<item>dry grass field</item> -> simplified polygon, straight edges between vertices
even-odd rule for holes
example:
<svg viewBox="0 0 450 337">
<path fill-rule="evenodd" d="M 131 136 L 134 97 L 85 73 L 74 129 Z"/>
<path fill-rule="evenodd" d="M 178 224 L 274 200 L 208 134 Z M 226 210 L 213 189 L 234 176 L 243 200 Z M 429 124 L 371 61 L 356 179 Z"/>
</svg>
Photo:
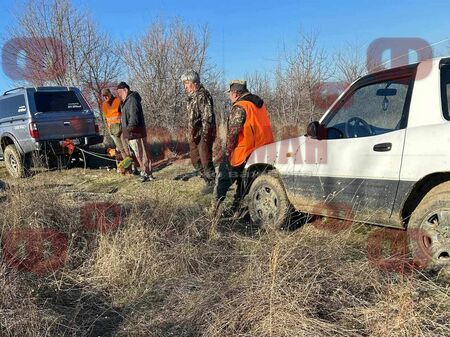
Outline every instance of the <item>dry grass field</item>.
<svg viewBox="0 0 450 337">
<path fill-rule="evenodd" d="M 210 336 L 356 336 L 404 337 L 421 336 L 450 336 L 450 298 L 449 277 L 444 272 L 431 274 L 418 271 L 403 273 L 384 271 L 371 264 L 367 253 L 367 240 L 373 227 L 357 224 L 343 231 L 330 231 L 308 223 L 295 230 L 263 232 L 244 222 L 219 224 L 217 235 L 211 236 L 211 221 L 205 211 L 212 197 L 200 195 L 202 184 L 198 177 L 185 182 L 174 180 L 175 175 L 192 170 L 190 164 L 182 161 L 162 168 L 155 173 L 157 181 L 141 184 L 132 175 L 124 177 L 106 169 L 86 170 L 79 168 L 61 171 L 41 172 L 26 180 L 13 180 L 7 177 L 4 167 L 0 168 L 0 179 L 10 184 L 10 188 L 0 194 L 0 231 L 3 255 L 0 265 L 0 336 L 175 336 L 179 337 Z M 16 237 L 36 237 L 43 229 L 54 241 L 43 240 L 33 245 Z M 105 209 L 109 210 L 107 220 L 97 217 Z"/>
</svg>

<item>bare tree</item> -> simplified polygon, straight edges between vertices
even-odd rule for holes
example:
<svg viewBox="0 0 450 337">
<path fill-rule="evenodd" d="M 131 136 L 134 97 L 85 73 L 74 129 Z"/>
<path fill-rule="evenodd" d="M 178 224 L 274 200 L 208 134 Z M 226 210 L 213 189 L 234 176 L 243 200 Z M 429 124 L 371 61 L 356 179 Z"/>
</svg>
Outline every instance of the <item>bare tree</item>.
<svg viewBox="0 0 450 337">
<path fill-rule="evenodd" d="M 280 58 L 279 63 L 274 72 L 274 82 L 275 84 L 271 101 L 272 108 L 271 117 L 275 124 L 279 128 L 300 125 L 298 133 L 303 132 L 309 120 L 317 118 L 323 113 L 323 108 L 316 104 L 317 87 L 332 77 L 333 73 L 333 68 L 324 49 L 320 47 L 317 33 L 312 33 L 306 34 L 300 33 L 299 39 L 295 49 L 291 52 L 286 52 Z M 291 136 L 293 132 L 288 132 Z M 281 133 L 278 137 L 283 137 Z"/>
<path fill-rule="evenodd" d="M 278 64 L 272 73 L 264 73 L 256 72 L 247 76 L 250 89 L 262 97 L 268 109 L 276 139 L 293 137 L 303 133 L 309 120 L 318 118 L 324 112 L 324 107 L 318 103 L 317 91 L 320 85 L 331 79 L 335 70 L 323 48 L 320 47 L 317 34 L 313 33 L 306 34 L 300 33 L 296 48 L 292 51 L 283 53 L 279 58 Z"/>
<path fill-rule="evenodd" d="M 207 83 L 210 90 L 214 92 L 218 86 L 217 75 L 208 63 L 207 56 L 207 50 L 209 42 L 209 35 L 206 26 L 197 30 L 179 20 L 175 20 L 167 24 L 163 21 L 159 21 L 151 25 L 143 37 L 126 42 L 122 49 L 122 56 L 127 68 L 130 82 L 135 89 L 141 92 L 143 99 L 143 103 L 149 124 L 162 125 L 170 129 L 186 125 L 186 115 L 184 111 L 184 90 L 180 79 L 183 72 L 188 69 L 193 69 L 199 72 L 203 82 Z"/>
<path fill-rule="evenodd" d="M 81 86 L 86 96 L 100 108 L 99 91 L 112 82 L 116 82 L 120 70 L 119 65 L 120 58 L 114 45 L 106 33 L 99 31 L 88 13 L 77 9 L 71 4 L 70 0 L 29 0 L 16 14 L 16 25 L 9 28 L 9 48 L 7 57 L 13 66 L 18 63 L 25 63 L 25 72 L 17 76 L 20 81 L 34 85 Z"/>
<path fill-rule="evenodd" d="M 351 83 L 360 77 L 367 73 L 367 66 L 366 61 L 367 55 L 361 52 L 362 46 L 356 43 L 348 43 L 341 51 L 337 53 L 336 58 L 336 66 L 338 74 L 337 75 L 340 80 L 347 83 Z"/>
<path fill-rule="evenodd" d="M 251 92 L 256 94 L 263 98 L 266 104 L 272 100 L 273 96 L 273 86 L 271 86 L 271 81 L 270 74 L 256 71 L 256 72 L 247 75 L 246 77 L 248 84 L 248 86 Z"/>
</svg>

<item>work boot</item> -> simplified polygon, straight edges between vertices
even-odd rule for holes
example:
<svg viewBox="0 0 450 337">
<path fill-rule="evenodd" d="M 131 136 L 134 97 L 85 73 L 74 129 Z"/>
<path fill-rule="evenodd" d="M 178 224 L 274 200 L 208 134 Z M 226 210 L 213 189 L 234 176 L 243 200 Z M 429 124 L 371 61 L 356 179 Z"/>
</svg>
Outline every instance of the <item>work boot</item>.
<svg viewBox="0 0 450 337">
<path fill-rule="evenodd" d="M 139 181 L 143 183 L 144 182 L 151 181 L 155 180 L 155 179 L 151 173 L 149 174 L 145 173 L 141 173 L 139 180 Z"/>
</svg>

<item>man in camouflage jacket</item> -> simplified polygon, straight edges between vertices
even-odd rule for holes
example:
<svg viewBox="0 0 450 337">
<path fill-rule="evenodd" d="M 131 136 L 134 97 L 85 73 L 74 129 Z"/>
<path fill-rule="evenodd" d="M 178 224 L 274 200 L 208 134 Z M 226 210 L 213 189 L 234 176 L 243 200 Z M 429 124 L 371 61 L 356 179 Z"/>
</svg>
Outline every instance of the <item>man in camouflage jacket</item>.
<svg viewBox="0 0 450 337">
<path fill-rule="evenodd" d="M 187 93 L 187 109 L 189 117 L 188 133 L 191 159 L 193 165 L 200 173 L 206 184 L 203 193 L 213 193 L 215 178 L 215 171 L 212 159 L 212 151 L 213 145 L 216 135 L 216 122 L 214 110 L 213 100 L 210 94 L 200 82 L 199 74 L 192 70 L 188 70 L 181 78 Z"/>
</svg>

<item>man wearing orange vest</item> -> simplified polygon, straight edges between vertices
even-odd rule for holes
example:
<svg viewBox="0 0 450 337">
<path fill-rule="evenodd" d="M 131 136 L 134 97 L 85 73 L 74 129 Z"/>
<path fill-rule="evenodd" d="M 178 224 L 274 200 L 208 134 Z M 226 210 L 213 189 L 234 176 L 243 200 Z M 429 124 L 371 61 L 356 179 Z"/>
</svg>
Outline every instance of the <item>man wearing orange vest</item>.
<svg viewBox="0 0 450 337">
<path fill-rule="evenodd" d="M 244 170 L 247 160 L 253 151 L 259 147 L 273 142 L 274 140 L 270 122 L 266 108 L 262 99 L 259 97 L 250 93 L 247 88 L 246 81 L 238 80 L 230 81 L 229 97 L 233 105 L 228 118 L 227 129 L 226 152 L 228 160 L 226 160 L 220 165 L 217 185 L 216 190 L 216 203 L 215 216 L 219 206 L 225 198 L 227 192 L 233 183 L 237 181 L 237 187 L 231 211 L 235 217 L 239 215 L 239 211 L 240 201 L 244 194 L 244 181 L 243 176 Z"/>
<path fill-rule="evenodd" d="M 102 89 L 101 93 L 103 100 L 102 107 L 102 111 L 106 120 L 109 132 L 117 150 L 124 156 L 124 150 L 125 148 L 121 138 L 122 134 L 121 119 L 121 113 L 120 108 L 121 100 L 118 98 L 113 96 L 111 92 L 108 88 L 104 88 L 106 89 Z"/>
</svg>

